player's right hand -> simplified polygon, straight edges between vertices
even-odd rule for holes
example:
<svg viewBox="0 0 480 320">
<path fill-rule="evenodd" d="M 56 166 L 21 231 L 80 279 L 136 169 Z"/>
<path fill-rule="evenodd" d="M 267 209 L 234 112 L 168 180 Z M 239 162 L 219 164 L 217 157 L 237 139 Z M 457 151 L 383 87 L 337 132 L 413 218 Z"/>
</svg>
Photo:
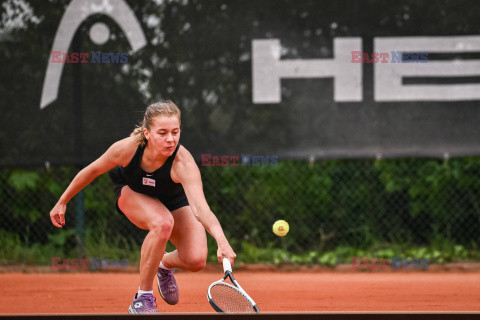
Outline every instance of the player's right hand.
<svg viewBox="0 0 480 320">
<path fill-rule="evenodd" d="M 65 224 L 65 219 L 66 205 L 67 204 L 57 203 L 50 213 L 50 217 L 53 225 L 59 228 L 62 228 Z"/>
</svg>

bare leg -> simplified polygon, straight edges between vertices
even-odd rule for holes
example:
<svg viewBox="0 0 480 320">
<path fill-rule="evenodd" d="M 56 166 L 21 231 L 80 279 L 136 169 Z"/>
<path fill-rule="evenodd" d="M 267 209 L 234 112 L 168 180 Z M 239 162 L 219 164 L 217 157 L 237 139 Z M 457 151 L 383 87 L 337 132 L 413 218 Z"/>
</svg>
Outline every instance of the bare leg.
<svg viewBox="0 0 480 320">
<path fill-rule="evenodd" d="M 157 270 L 158 266 L 164 255 L 166 244 L 173 230 L 174 220 L 171 214 L 159 200 L 133 191 L 127 186 L 122 188 L 122 193 L 118 201 L 119 207 L 126 216 L 132 222 L 138 227 L 149 231 L 142 245 L 140 267 L 140 289 L 147 291 L 153 290 L 153 283 Z"/>
<path fill-rule="evenodd" d="M 160 228 L 160 230 L 152 229 L 147 235 L 142 245 L 141 251 L 140 270 L 140 289 L 147 291 L 153 290 L 153 281 L 157 272 L 158 266 L 164 255 L 165 250 L 168 239 L 165 239 L 165 231 Z"/>
<path fill-rule="evenodd" d="M 201 223 L 195 218 L 190 207 L 186 206 L 173 211 L 172 213 L 175 223 L 170 238 L 170 240 L 177 250 L 166 254 L 163 258 L 163 264 L 168 268 L 176 268 L 194 272 L 202 270 L 205 265 L 208 252 L 206 234 L 205 230 Z"/>
</svg>

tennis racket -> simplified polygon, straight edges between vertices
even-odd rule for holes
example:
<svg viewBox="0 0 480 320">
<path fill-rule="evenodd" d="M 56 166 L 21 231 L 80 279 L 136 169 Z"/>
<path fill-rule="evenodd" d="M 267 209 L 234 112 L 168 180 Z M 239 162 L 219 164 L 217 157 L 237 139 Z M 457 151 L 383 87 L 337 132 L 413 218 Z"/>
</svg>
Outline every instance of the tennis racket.
<svg viewBox="0 0 480 320">
<path fill-rule="evenodd" d="M 207 294 L 207 298 L 213 309 L 220 313 L 259 313 L 259 310 L 256 304 L 253 300 L 242 288 L 234 278 L 232 272 L 232 268 L 229 260 L 225 258 L 223 260 L 223 265 L 225 276 L 221 279 L 211 284 L 208 289 Z M 228 276 L 233 284 L 233 286 L 225 282 L 225 281 Z"/>
</svg>

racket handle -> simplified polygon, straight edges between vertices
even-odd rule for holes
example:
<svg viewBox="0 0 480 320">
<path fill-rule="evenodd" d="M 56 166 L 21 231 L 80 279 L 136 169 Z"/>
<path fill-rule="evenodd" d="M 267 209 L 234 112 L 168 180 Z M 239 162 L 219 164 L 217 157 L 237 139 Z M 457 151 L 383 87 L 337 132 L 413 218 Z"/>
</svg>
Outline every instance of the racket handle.
<svg viewBox="0 0 480 320">
<path fill-rule="evenodd" d="M 228 270 L 231 274 L 232 270 L 231 264 L 230 262 L 227 258 L 223 258 L 223 268 L 225 273 L 227 273 Z"/>
</svg>

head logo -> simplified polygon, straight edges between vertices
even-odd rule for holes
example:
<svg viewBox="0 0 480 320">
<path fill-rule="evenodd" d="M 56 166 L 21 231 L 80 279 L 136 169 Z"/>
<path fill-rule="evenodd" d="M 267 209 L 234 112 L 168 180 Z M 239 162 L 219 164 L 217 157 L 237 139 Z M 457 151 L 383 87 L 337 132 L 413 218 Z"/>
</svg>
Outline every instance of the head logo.
<svg viewBox="0 0 480 320">
<path fill-rule="evenodd" d="M 56 51 L 67 52 L 76 31 L 83 21 L 93 14 L 102 14 L 106 15 L 115 21 L 120 27 L 126 36 L 134 53 L 146 45 L 146 39 L 138 21 L 130 7 L 126 4 L 124 0 L 73 0 L 66 9 L 56 33 L 53 45 L 51 51 Z M 53 63 L 49 60 L 43 86 L 40 107 L 41 110 L 57 99 L 59 86 L 64 64 L 62 63 Z M 96 23 L 91 28 L 89 34 L 92 41 L 97 44 L 103 44 L 108 40 L 110 31 L 106 25 L 102 23 Z"/>
</svg>

